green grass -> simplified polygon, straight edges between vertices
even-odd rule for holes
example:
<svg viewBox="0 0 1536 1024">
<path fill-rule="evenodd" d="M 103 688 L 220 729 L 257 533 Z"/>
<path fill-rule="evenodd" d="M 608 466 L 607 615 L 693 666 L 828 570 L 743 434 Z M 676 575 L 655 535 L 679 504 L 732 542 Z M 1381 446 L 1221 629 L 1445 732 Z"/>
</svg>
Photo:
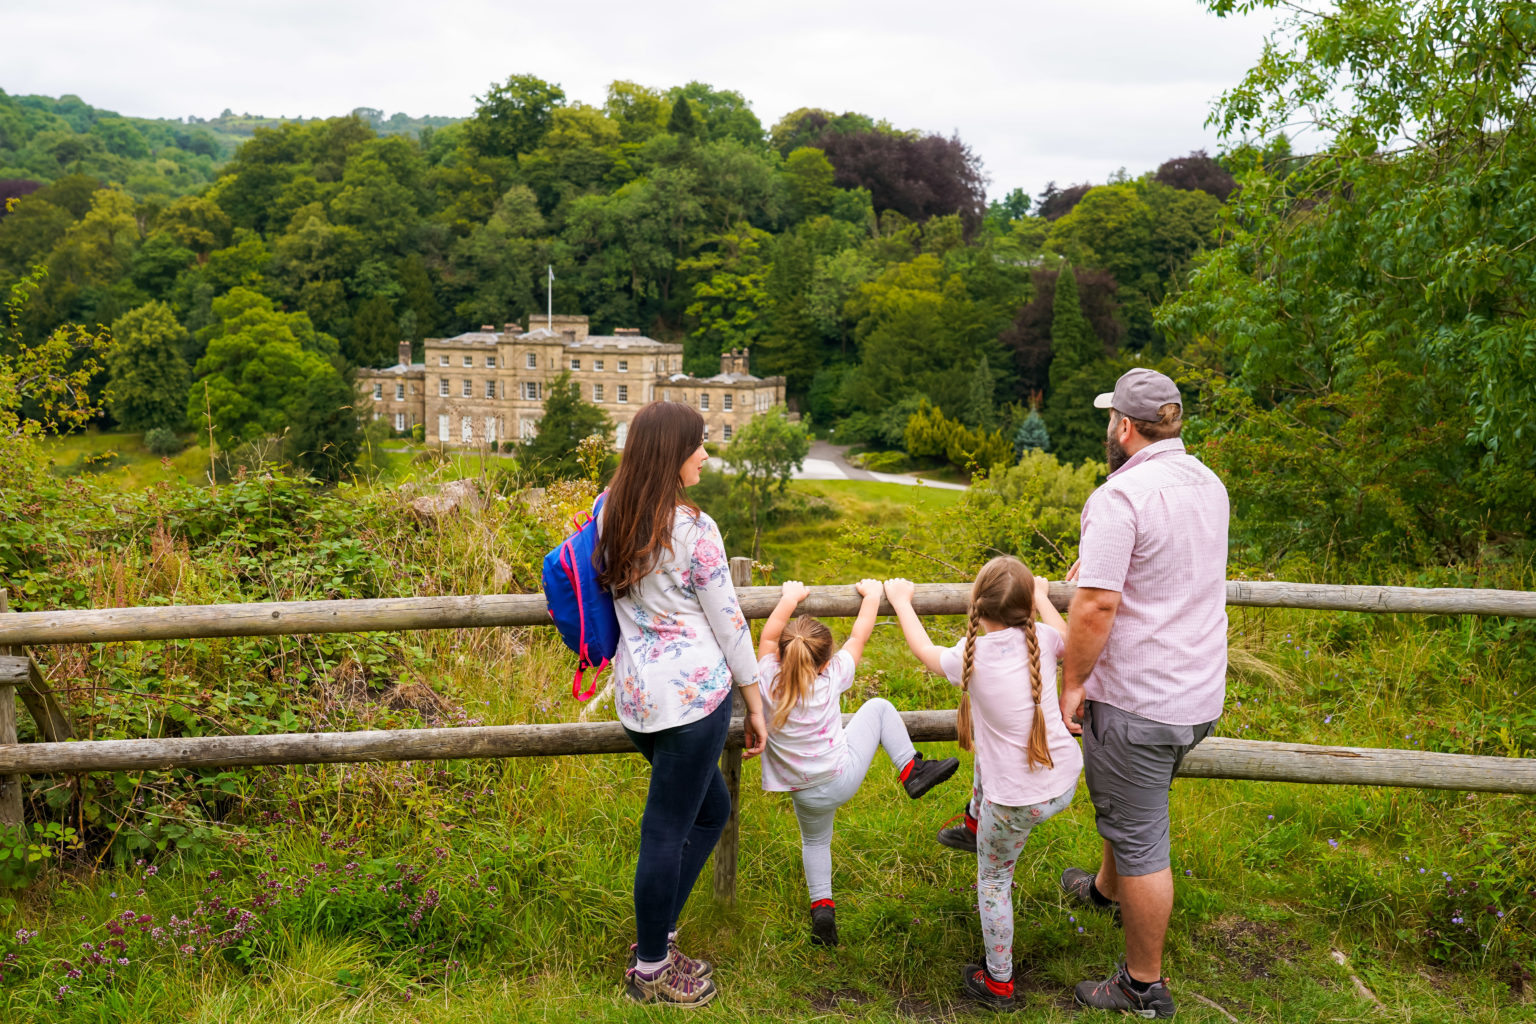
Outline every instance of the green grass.
<svg viewBox="0 0 1536 1024">
<path fill-rule="evenodd" d="M 647 772 L 637 756 L 253 769 L 235 774 L 215 846 L 137 866 L 73 855 L 0 903 L 0 1020 L 7 1021 L 642 1021 L 669 1016 L 621 1002 L 617 987 L 633 925 L 630 892 Z M 1536 1018 L 1532 1003 L 1536 813 L 1528 797 L 1184 779 L 1173 788 L 1173 846 L 1178 893 L 1165 964 L 1184 1020 L 1225 1021 L 1200 995 L 1245 1022 L 1351 1020 L 1504 1022 Z M 862 791 L 839 815 L 833 858 L 843 946 L 831 951 L 810 946 L 795 820 L 787 797 L 762 792 L 755 762 L 743 771 L 740 902 L 723 908 L 711 900 L 708 870 L 683 919 L 685 949 L 716 962 L 722 995 L 710 1020 L 971 1020 L 955 991 L 960 963 L 979 955 L 972 860 L 936 845 L 932 835 L 964 802 L 970 767 L 921 802 L 907 801 L 879 756 Z M 1536 713 L 1530 709 L 1536 634 L 1531 622 L 1248 609 L 1233 611 L 1228 703 L 1221 736 L 1523 756 L 1536 746 Z M 1071 984 L 1109 971 L 1121 950 L 1113 919 L 1066 908 L 1054 882 L 1066 864 L 1094 865 L 1099 845 L 1084 787 L 1070 810 L 1036 830 L 1017 867 L 1015 952 L 1025 1021 L 1068 1021 Z M 408 635 L 425 683 L 473 720 L 492 725 L 612 718 L 611 704 L 586 710 L 569 699 L 571 657 L 542 629 L 461 629 Z M 776 576 L 830 582 L 889 573 L 879 546 L 859 547 L 864 530 L 900 539 L 912 508 L 952 506 L 960 493 L 880 483 L 796 482 L 797 496 L 831 502 L 837 517 L 777 525 L 764 540 Z M 248 942 L 184 953 L 134 936 L 110 984 L 66 975 L 124 912 L 207 921 L 196 906 L 216 896 L 260 919 Z M 396 905 L 363 889 L 301 899 L 271 888 L 352 862 L 418 865 L 443 902 L 421 934 Z M 402 574 L 461 565 L 465 590 L 481 589 L 517 525 L 506 512 L 493 524 L 467 517 L 415 536 L 430 552 L 392 552 Z M 879 693 L 905 709 L 954 707 L 954 689 L 917 668 L 890 621 L 879 624 L 845 709 Z M 275 663 L 239 654 L 256 639 L 140 646 L 145 691 L 193 646 L 231 666 L 221 699 L 274 682 L 246 677 Z M 158 570 L 141 553 L 91 552 L 76 571 L 109 579 L 114 557 L 125 574 L 184 573 L 168 548 Z M 172 774 L 147 772 L 95 777 L 129 799 Z M 59 672 L 91 673 L 84 647 L 42 653 Z M 58 448 L 67 458 L 124 444 L 119 438 L 86 435 Z M 1529 577 L 1489 570 L 1465 584 L 1530 588 Z M 935 641 L 953 642 L 960 620 L 931 620 Z M 305 700 L 324 680 L 283 677 Z M 72 780 L 59 780 L 48 798 L 70 808 Z M 1384 1010 L 1356 995 L 1351 971 L 1375 992 Z M 430 472 L 404 455 L 387 473 Z M 184 599 L 200 596 L 198 575 L 187 565 Z M 391 656 L 358 638 L 359 658 Z M 23 947 L 12 938 L 19 928 L 39 933 Z M 140 828 L 136 812 L 113 827 Z"/>
<path fill-rule="evenodd" d="M 637 756 L 267 770 L 259 787 L 288 820 L 250 828 L 199 861 L 170 860 L 153 879 L 140 868 L 45 876 L 3 925 L 38 930 L 43 974 L 0 992 L 0 1016 L 8 1020 L 374 1021 L 655 1020 L 667 1013 L 627 1006 L 616 994 L 632 926 L 629 892 L 647 772 Z M 1173 789 L 1173 848 L 1178 891 L 1166 963 L 1184 1020 L 1223 1021 L 1196 993 L 1246 1021 L 1532 1019 L 1515 962 L 1471 948 L 1430 959 L 1420 936 L 1445 910 L 1443 871 L 1465 880 L 1489 875 L 1488 837 L 1506 837 L 1495 855 L 1529 883 L 1533 816 L 1530 798 L 1185 779 Z M 796 826 L 788 798 L 762 792 L 755 762 L 743 771 L 740 901 L 732 908 L 712 902 L 708 869 L 682 923 L 686 949 L 716 962 L 722 995 L 710 1019 L 904 1021 L 970 1018 L 954 992 L 960 963 L 980 952 L 972 892 L 974 862 L 934 843 L 932 835 L 963 803 L 970 766 L 922 802 L 907 801 L 880 754 L 861 793 L 840 812 L 834 852 L 842 947 L 824 951 L 809 944 Z M 1410 746 L 1448 721 L 1497 744 L 1497 720 L 1531 676 L 1514 658 L 1504 626 L 1266 611 L 1233 618 L 1234 675 L 1221 734 L 1357 745 Z M 158 953 L 128 966 L 114 988 L 52 1001 L 61 959 L 105 935 L 101 923 L 123 912 L 184 915 L 208 887 L 209 867 L 251 880 L 262 870 L 289 879 L 319 860 L 430 859 L 437 848 L 445 859 L 435 878 L 450 895 L 475 873 L 500 885 L 487 940 L 436 951 L 462 966 L 426 977 L 409 942 L 365 921 L 332 928 L 321 915 L 268 927 L 250 959 Z M 1036 831 L 1018 864 L 1015 950 L 1024 1021 L 1068 1021 L 1070 985 L 1111 968 L 1122 947 L 1113 919 L 1066 908 L 1054 881 L 1066 864 L 1093 865 L 1098 844 L 1084 787 L 1070 810 Z M 465 630 L 433 635 L 444 673 L 434 684 L 488 724 L 573 719 L 566 654 L 535 630 Z M 847 706 L 880 692 L 905 708 L 953 706 L 953 689 L 915 667 L 892 624 L 880 626 Z M 321 834 L 358 838 L 355 852 L 328 855 Z M 1354 993 L 1352 972 L 1385 1004 L 1380 1011 Z M 1461 689 L 1441 684 L 1476 665 L 1483 669 Z M 958 621 L 935 622 L 936 639 L 958 637 Z M 1512 917 L 1498 940 L 1532 924 Z M 956 753 L 950 745 L 928 744 L 930 755 Z"/>
</svg>

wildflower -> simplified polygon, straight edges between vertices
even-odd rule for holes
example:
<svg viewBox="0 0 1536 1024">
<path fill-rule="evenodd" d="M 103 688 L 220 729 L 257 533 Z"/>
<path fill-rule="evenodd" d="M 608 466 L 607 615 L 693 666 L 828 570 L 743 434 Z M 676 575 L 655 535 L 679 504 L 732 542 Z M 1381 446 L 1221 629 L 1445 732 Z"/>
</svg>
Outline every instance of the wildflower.
<svg viewBox="0 0 1536 1024">
<path fill-rule="evenodd" d="M 1327 840 L 1331 848 L 1338 848 L 1338 842 L 1334 839 L 1331 838 Z"/>
<path fill-rule="evenodd" d="M 1080 926 L 1075 930 L 1080 934 L 1084 932 L 1084 928 Z"/>
<path fill-rule="evenodd" d="M 1270 813 L 1267 817 L 1267 820 L 1273 821 L 1274 819 L 1274 815 Z"/>
<path fill-rule="evenodd" d="M 1326 725 L 1331 723 L 1332 718 L 1331 714 L 1325 717 L 1324 722 L 1325 726 Z"/>
<path fill-rule="evenodd" d="M 1184 872 L 1185 876 L 1188 877 L 1192 876 L 1192 871 L 1187 868 Z"/>
</svg>

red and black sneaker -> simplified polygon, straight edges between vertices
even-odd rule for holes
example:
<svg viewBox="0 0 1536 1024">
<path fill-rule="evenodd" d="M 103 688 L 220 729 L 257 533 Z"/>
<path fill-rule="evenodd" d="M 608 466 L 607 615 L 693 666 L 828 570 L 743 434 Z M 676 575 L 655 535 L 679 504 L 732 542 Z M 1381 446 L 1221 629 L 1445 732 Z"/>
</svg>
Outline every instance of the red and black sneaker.
<svg viewBox="0 0 1536 1024">
<path fill-rule="evenodd" d="M 941 845 L 973 854 L 977 852 L 976 834 L 979 822 L 969 814 L 969 803 L 966 808 L 937 832 L 937 840 Z M 958 825 L 950 824 L 959 818 L 963 822 Z"/>
<path fill-rule="evenodd" d="M 961 991 L 963 995 L 991 1009 L 1004 1012 L 1013 1010 L 1016 1006 L 1013 981 L 998 981 L 993 978 L 984 964 L 968 963 L 963 969 Z"/>
<path fill-rule="evenodd" d="M 903 769 L 900 775 L 900 779 L 910 798 L 916 799 L 926 794 L 931 788 L 951 777 L 959 766 L 958 759 L 952 757 L 937 761 L 926 760 L 921 753 L 915 753 L 913 758 Z"/>
<path fill-rule="evenodd" d="M 838 936 L 834 901 L 829 899 L 815 901 L 811 907 L 811 917 L 812 927 L 811 940 L 812 944 L 834 947 L 838 945 Z"/>
</svg>

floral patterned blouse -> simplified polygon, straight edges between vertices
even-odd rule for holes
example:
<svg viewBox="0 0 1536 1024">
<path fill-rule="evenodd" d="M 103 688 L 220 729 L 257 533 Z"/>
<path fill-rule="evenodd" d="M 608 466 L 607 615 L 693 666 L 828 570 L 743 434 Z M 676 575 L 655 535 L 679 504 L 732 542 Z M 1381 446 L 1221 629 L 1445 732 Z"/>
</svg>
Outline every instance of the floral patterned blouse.
<svg viewBox="0 0 1536 1024">
<path fill-rule="evenodd" d="M 739 608 L 720 531 L 710 516 L 678 507 L 674 521 L 671 553 L 663 549 L 654 569 L 625 596 L 614 598 L 622 638 L 614 659 L 616 701 L 621 722 L 632 731 L 647 733 L 677 727 L 706 717 L 730 696 L 732 683 L 745 686 L 757 683 L 757 665 L 748 623 Z"/>
</svg>

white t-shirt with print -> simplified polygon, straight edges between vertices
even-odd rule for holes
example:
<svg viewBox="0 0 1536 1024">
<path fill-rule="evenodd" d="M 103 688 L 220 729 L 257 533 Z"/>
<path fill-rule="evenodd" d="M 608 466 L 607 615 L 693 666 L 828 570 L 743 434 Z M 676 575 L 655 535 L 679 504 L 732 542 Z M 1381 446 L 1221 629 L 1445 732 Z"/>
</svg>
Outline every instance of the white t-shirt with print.
<svg viewBox="0 0 1536 1024">
<path fill-rule="evenodd" d="M 777 655 L 767 654 L 757 663 L 765 721 L 770 722 L 770 733 L 762 758 L 762 786 L 765 791 L 796 791 L 812 788 L 842 774 L 848 758 L 841 717 L 841 695 L 852 686 L 856 667 L 853 656 L 840 649 L 816 678 L 809 693 L 791 710 L 782 728 L 773 729 L 771 723 L 775 716 L 774 702 L 780 677 L 780 664 Z"/>
</svg>

